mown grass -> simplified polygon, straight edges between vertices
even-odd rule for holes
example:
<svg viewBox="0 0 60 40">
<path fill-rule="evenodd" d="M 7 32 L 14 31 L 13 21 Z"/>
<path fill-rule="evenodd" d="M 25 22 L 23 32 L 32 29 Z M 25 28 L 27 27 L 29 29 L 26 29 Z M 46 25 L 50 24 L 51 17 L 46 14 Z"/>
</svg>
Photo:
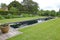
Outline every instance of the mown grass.
<svg viewBox="0 0 60 40">
<path fill-rule="evenodd" d="M 36 19 L 41 18 L 40 16 L 36 16 L 34 17 L 28 17 L 18 18 L 10 19 L 6 19 L 0 20 L 0 24 L 6 23 L 17 22 L 28 20 Z"/>
<path fill-rule="evenodd" d="M 10 40 L 60 40 L 60 18 L 58 18 L 54 20 L 50 20 L 46 22 L 42 23 L 39 24 L 39 23 L 35 25 L 33 25 L 29 27 L 22 29 L 18 30 L 24 33 L 19 35 L 18 35 L 14 37 L 7 39 Z"/>
</svg>

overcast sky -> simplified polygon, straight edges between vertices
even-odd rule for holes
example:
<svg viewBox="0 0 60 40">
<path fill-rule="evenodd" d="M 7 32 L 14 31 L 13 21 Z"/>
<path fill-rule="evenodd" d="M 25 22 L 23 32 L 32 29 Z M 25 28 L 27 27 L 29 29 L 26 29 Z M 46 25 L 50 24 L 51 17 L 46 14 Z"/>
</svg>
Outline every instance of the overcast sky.
<svg viewBox="0 0 60 40">
<path fill-rule="evenodd" d="M 32 0 L 36 2 L 37 2 L 40 8 L 40 9 L 49 10 L 54 10 L 58 11 L 60 7 L 60 0 Z M 9 4 L 9 3 L 13 1 L 14 0 L 0 0 L 0 4 L 3 3 Z M 16 0 L 20 2 L 24 0 Z"/>
</svg>

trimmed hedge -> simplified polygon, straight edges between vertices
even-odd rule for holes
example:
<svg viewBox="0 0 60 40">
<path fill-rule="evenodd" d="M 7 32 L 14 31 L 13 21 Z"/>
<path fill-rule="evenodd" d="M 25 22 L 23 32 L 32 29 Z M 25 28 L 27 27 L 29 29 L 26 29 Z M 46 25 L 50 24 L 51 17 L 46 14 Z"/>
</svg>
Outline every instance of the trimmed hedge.
<svg viewBox="0 0 60 40">
<path fill-rule="evenodd" d="M 0 16 L 0 20 L 3 19 L 5 19 L 5 16 L 4 18 L 1 14 Z"/>
<path fill-rule="evenodd" d="M 10 14 L 15 15 L 21 15 L 22 13 L 27 14 L 33 14 L 31 12 L 25 11 L 20 11 L 16 12 L 8 11 L 0 11 L 0 15 L 6 15 Z"/>
<path fill-rule="evenodd" d="M 15 12 L 7 11 L 0 11 L 0 15 L 4 15 L 13 14 L 19 14 L 19 12 Z"/>
<path fill-rule="evenodd" d="M 32 17 L 34 15 L 30 12 L 26 11 L 20 11 L 16 12 L 8 11 L 0 11 L 0 19 L 6 19 L 15 18 L 26 17 Z"/>
</svg>

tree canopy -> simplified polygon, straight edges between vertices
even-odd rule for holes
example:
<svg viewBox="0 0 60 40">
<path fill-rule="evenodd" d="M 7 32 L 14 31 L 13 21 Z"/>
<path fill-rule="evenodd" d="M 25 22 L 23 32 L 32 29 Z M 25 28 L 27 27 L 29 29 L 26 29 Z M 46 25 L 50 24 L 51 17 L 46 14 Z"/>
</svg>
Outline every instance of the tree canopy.
<svg viewBox="0 0 60 40">
<path fill-rule="evenodd" d="M 8 9 L 11 9 L 9 8 L 13 7 L 17 9 L 20 11 L 24 10 L 23 9 L 23 7 L 18 1 L 14 1 L 12 2 L 8 5 Z"/>
<path fill-rule="evenodd" d="M 1 8 L 2 10 L 6 10 L 7 6 L 5 3 L 1 3 Z"/>
<path fill-rule="evenodd" d="M 35 2 L 31 0 L 32 1 L 22 2 L 24 5 L 23 6 L 27 8 L 27 11 L 32 12 L 34 14 L 36 14 L 38 10 L 38 4 Z"/>
</svg>

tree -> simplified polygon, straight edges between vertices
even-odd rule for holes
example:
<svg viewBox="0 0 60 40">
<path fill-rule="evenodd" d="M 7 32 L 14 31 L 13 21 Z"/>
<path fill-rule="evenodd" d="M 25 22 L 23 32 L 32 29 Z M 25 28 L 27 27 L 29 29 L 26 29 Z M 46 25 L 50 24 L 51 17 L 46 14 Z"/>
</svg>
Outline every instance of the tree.
<svg viewBox="0 0 60 40">
<path fill-rule="evenodd" d="M 3 8 L 7 6 L 5 3 L 1 3 L 1 8 Z"/>
<path fill-rule="evenodd" d="M 12 12 L 13 12 L 14 15 L 18 15 L 19 13 L 18 14 L 19 10 L 17 8 L 13 7 L 11 7 L 9 11 Z"/>
<path fill-rule="evenodd" d="M 44 10 L 39 10 L 38 13 L 39 16 L 43 16 L 44 12 Z"/>
<path fill-rule="evenodd" d="M 38 8 L 38 4 L 35 2 L 31 0 L 25 0 L 27 1 L 23 0 L 22 5 L 27 8 L 27 11 L 33 13 L 33 14 L 37 14 Z"/>
<path fill-rule="evenodd" d="M 13 7 L 11 7 L 9 11 L 14 12 L 18 12 L 19 10 L 17 8 Z"/>
<path fill-rule="evenodd" d="M 1 9 L 4 10 L 8 9 L 6 4 L 5 3 L 1 3 Z"/>
<path fill-rule="evenodd" d="M 11 7 L 14 7 L 20 11 L 24 10 L 23 9 L 23 7 L 18 1 L 14 0 L 16 1 L 11 2 L 8 6 L 9 11 Z"/>
<path fill-rule="evenodd" d="M 60 18 L 60 8 L 58 12 L 57 11 L 57 16 L 59 16 Z"/>
<path fill-rule="evenodd" d="M 58 14 L 54 11 L 56 10 L 52 10 L 51 12 L 51 16 L 56 16 Z"/>
<path fill-rule="evenodd" d="M 31 2 L 31 5 L 29 7 L 29 12 L 30 10 L 33 14 L 37 14 L 38 10 L 38 4 L 35 2 Z"/>
<path fill-rule="evenodd" d="M 48 10 L 47 9 L 44 13 L 45 16 L 50 16 L 51 14 L 52 13 Z"/>
</svg>

